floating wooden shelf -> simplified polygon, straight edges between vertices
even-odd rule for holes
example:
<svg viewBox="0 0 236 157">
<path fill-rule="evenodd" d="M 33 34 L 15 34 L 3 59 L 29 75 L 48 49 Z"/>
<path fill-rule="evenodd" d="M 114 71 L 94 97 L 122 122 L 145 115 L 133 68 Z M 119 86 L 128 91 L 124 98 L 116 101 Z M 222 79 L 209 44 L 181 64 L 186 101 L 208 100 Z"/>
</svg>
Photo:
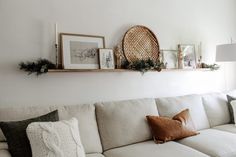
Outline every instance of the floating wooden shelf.
<svg viewBox="0 0 236 157">
<path fill-rule="evenodd" d="M 126 69 L 49 69 L 48 71 L 49 73 L 64 72 L 140 72 L 138 71 Z M 208 68 L 200 68 L 196 69 L 162 69 L 161 73 L 162 72 L 173 71 L 210 71 L 210 69 Z M 157 71 L 148 71 L 151 72 L 159 72 Z"/>
<path fill-rule="evenodd" d="M 120 69 L 49 69 L 48 73 L 49 72 L 127 72 L 127 71 L 131 72 L 134 70 Z"/>
</svg>

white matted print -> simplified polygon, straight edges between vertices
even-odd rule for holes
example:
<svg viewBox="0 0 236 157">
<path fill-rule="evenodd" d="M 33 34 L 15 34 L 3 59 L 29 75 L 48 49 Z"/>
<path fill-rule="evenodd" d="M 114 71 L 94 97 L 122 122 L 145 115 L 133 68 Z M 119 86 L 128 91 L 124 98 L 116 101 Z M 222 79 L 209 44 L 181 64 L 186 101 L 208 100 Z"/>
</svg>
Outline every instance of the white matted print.
<svg viewBox="0 0 236 157">
<path fill-rule="evenodd" d="M 195 45 L 179 45 L 180 50 L 183 56 L 182 57 L 184 64 L 183 68 L 196 68 L 196 58 L 195 49 Z"/>
<path fill-rule="evenodd" d="M 177 69 L 178 67 L 178 50 L 161 50 L 162 56 L 162 60 L 164 64 L 166 69 Z"/>
<path fill-rule="evenodd" d="M 64 69 L 99 69 L 98 50 L 100 48 L 104 48 L 105 46 L 105 41 L 104 37 L 98 36 L 83 35 L 75 34 L 68 34 L 62 33 L 61 36 L 62 56 Z"/>
<path fill-rule="evenodd" d="M 99 49 L 99 56 L 100 68 L 103 69 L 115 69 L 114 56 L 113 50 L 111 49 Z"/>
</svg>

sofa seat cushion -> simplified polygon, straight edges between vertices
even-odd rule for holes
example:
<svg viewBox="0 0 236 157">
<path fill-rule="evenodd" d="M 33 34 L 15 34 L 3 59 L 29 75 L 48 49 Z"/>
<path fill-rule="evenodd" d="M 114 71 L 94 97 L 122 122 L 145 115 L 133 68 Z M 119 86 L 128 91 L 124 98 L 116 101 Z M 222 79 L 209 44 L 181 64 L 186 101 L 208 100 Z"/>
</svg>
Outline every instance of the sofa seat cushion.
<svg viewBox="0 0 236 157">
<path fill-rule="evenodd" d="M 225 94 L 219 93 L 214 93 L 210 94 L 206 94 L 202 96 L 203 104 L 205 108 L 208 119 L 211 127 L 217 126 L 219 125 L 228 124 L 230 121 L 230 114 L 228 106 L 228 102 Z"/>
<path fill-rule="evenodd" d="M 158 115 L 157 107 L 154 99 L 136 99 L 138 100 L 117 101 L 113 102 L 109 102 L 96 104 L 96 112 L 99 130 L 104 150 L 106 150 L 131 144 L 146 141 L 152 139 L 152 136 L 146 118 L 147 115 Z"/>
<path fill-rule="evenodd" d="M 11 156 L 8 150 L 0 150 L 0 157 L 11 157 Z"/>
<path fill-rule="evenodd" d="M 178 113 L 185 109 L 189 109 L 193 122 L 197 130 L 207 129 L 210 128 L 209 122 L 202 102 L 202 97 L 198 95 L 188 95 L 186 96 L 174 97 L 164 98 L 160 98 L 156 99 L 157 106 L 160 116 L 165 116 L 171 118 Z"/>
<path fill-rule="evenodd" d="M 103 157 L 105 156 L 99 153 L 95 153 L 93 154 L 86 154 L 86 157 Z"/>
<path fill-rule="evenodd" d="M 0 157 L 11 157 L 11 156 L 8 150 L 0 150 Z M 101 154 L 99 153 L 96 153 L 92 154 L 86 154 L 86 157 L 105 157 Z"/>
<path fill-rule="evenodd" d="M 104 152 L 104 155 L 107 157 L 208 157 L 208 156 L 202 153 L 191 148 L 180 144 L 175 142 L 168 142 L 164 144 L 156 144 L 152 141 L 146 141 L 148 142 L 144 142 L 127 146 L 113 149 Z"/>
<path fill-rule="evenodd" d="M 224 131 L 236 134 L 236 128 L 235 124 L 225 124 L 227 125 L 222 125 L 214 127 L 213 129 L 221 130 Z"/>
<path fill-rule="evenodd" d="M 190 137 L 180 140 L 179 139 L 179 143 L 183 144 L 206 154 L 213 157 L 235 157 L 236 155 L 236 135 L 231 133 L 218 130 L 214 129 L 209 129 L 205 130 L 201 130 L 199 135 Z"/>
<path fill-rule="evenodd" d="M 91 104 L 85 104 L 83 105 L 79 105 L 57 106 L 23 106 L 15 107 L 1 106 L 0 109 L 0 121 L 17 121 L 31 118 L 36 117 L 55 110 L 58 110 L 59 118 L 59 120 L 68 120 L 74 117 L 78 119 L 81 139 L 83 145 L 86 153 L 102 153 L 102 147 L 99 134 L 98 131 L 97 123 L 95 113 L 95 106 Z M 0 141 L 2 141 L 5 139 L 0 128 Z"/>
</svg>

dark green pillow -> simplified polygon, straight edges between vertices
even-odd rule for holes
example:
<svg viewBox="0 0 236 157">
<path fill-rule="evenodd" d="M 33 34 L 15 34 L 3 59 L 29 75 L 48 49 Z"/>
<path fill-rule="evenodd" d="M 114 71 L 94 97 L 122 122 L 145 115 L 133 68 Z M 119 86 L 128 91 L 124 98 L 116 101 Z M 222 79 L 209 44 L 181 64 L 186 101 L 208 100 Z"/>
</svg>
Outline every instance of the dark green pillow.
<svg viewBox="0 0 236 157">
<path fill-rule="evenodd" d="M 39 117 L 21 121 L 5 122 L 0 122 L 0 126 L 7 140 L 9 151 L 12 157 L 32 157 L 32 154 L 30 144 L 28 138 L 27 139 L 26 129 L 29 124 L 33 122 L 42 122 L 53 121 L 51 122 L 57 121 L 59 120 L 58 113 L 58 111 L 57 110 L 44 115 Z"/>
<path fill-rule="evenodd" d="M 231 101 L 236 100 L 236 98 L 231 96 L 227 95 L 228 102 L 228 106 L 230 114 L 230 119 L 231 119 L 230 123 L 233 124 L 235 124 L 235 120 L 233 112 L 233 107 L 232 109 Z"/>
</svg>

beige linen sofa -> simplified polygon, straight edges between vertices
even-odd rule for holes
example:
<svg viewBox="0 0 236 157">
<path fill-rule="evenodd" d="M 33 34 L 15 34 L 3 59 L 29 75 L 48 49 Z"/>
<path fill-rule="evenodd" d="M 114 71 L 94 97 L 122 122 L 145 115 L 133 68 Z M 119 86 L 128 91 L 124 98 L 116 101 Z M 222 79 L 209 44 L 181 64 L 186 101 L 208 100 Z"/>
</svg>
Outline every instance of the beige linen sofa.
<svg viewBox="0 0 236 157">
<path fill-rule="evenodd" d="M 74 116 L 78 119 L 81 139 L 85 149 L 86 157 L 172 157 L 236 157 L 236 128 L 233 124 L 229 124 L 230 120 L 229 110 L 227 104 L 226 94 L 220 93 L 214 93 L 202 95 L 191 95 L 178 97 L 150 99 L 143 99 L 109 102 L 105 102 L 93 104 L 69 106 L 64 106 L 14 107 L 0 107 L 0 121 L 22 120 L 42 115 L 58 108 L 60 120 L 69 119 Z M 148 125 L 146 121 L 146 115 L 157 115 L 170 117 L 187 108 L 189 109 L 195 126 L 200 133 L 199 135 L 187 138 L 177 141 L 168 142 L 164 144 L 155 144 L 152 140 L 152 136 Z M 4 137 L 0 129 L 0 157 L 10 157 Z"/>
</svg>

